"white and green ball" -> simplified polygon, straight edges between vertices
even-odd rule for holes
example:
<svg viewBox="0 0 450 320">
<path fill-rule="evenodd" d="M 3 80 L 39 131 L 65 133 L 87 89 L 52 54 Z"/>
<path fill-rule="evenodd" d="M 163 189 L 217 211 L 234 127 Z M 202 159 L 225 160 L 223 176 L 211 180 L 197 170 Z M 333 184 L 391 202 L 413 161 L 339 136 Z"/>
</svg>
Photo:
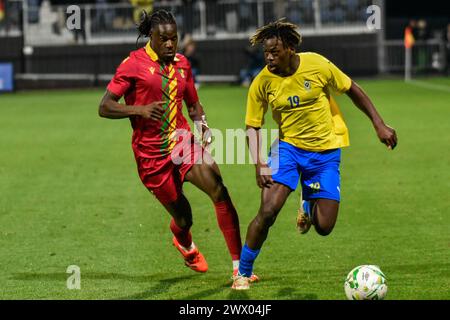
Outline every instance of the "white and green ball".
<svg viewBox="0 0 450 320">
<path fill-rule="evenodd" d="M 347 276 L 344 285 L 346 295 L 349 300 L 381 300 L 385 298 L 387 291 L 386 277 L 379 267 L 374 265 L 361 265 L 351 270 Z"/>
</svg>

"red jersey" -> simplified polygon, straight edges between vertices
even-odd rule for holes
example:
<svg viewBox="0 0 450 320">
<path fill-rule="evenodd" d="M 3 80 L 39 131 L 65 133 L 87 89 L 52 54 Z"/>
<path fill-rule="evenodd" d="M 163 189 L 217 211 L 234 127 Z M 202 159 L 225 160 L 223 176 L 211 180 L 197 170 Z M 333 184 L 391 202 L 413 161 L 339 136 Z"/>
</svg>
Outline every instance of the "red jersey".
<svg viewBox="0 0 450 320">
<path fill-rule="evenodd" d="M 161 120 L 157 121 L 136 116 L 130 117 L 131 124 L 133 129 L 132 146 L 136 157 L 147 158 L 153 158 L 164 157 L 170 154 L 176 143 L 175 131 L 179 129 L 190 131 L 190 127 L 182 112 L 183 99 L 188 106 L 199 101 L 193 79 L 191 68 L 187 58 L 180 54 L 176 54 L 174 61 L 170 64 L 164 64 L 153 50 L 149 41 L 145 47 L 131 52 L 129 57 L 124 60 L 117 69 L 113 78 L 107 86 L 107 90 L 120 97 L 124 96 L 126 105 L 146 105 L 156 101 L 166 101 L 162 108 L 166 109 Z"/>
</svg>

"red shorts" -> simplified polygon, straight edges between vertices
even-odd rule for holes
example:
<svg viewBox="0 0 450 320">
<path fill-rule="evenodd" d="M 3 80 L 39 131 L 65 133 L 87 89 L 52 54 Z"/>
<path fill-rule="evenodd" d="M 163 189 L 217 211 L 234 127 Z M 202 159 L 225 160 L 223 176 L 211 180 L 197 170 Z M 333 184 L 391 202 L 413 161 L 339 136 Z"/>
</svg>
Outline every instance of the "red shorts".
<svg viewBox="0 0 450 320">
<path fill-rule="evenodd" d="M 190 141 L 186 140 L 179 143 L 175 146 L 171 154 L 167 156 L 159 158 L 149 158 L 137 157 L 136 159 L 140 178 L 143 183 L 149 190 L 163 205 L 175 202 L 181 194 L 185 175 L 191 169 L 194 164 L 201 162 L 204 150 L 200 144 L 194 141 L 192 136 Z"/>
</svg>

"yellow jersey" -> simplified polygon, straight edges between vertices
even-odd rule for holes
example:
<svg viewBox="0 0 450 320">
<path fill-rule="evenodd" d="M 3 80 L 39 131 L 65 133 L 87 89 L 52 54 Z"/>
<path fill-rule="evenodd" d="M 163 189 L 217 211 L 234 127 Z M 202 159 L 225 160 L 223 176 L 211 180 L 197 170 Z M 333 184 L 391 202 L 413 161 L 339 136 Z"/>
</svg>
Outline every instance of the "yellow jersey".
<svg viewBox="0 0 450 320">
<path fill-rule="evenodd" d="M 282 77 L 272 73 L 265 67 L 254 79 L 249 89 L 247 102 L 246 125 L 260 129 L 264 123 L 264 116 L 270 104 L 272 115 L 279 128 L 279 139 L 304 150 L 317 152 L 349 146 L 348 130 L 336 101 L 331 96 L 331 92 L 343 93 L 351 88 L 351 79 L 331 62 L 321 55 L 310 52 L 299 53 L 300 61 L 297 71 L 290 76 Z"/>
</svg>

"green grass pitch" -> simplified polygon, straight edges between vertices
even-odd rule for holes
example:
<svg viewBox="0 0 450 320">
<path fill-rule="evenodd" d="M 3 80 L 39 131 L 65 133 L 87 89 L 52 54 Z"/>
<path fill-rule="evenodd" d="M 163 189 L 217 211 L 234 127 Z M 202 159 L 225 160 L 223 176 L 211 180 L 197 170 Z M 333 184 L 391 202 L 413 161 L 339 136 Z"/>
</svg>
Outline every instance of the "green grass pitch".
<svg viewBox="0 0 450 320">
<path fill-rule="evenodd" d="M 343 280 L 352 267 L 362 264 L 378 264 L 387 276 L 388 292 L 386 299 L 450 299 L 450 92 L 441 89 L 450 85 L 450 79 L 424 80 L 439 85 L 440 89 L 411 85 L 399 80 L 376 80 L 359 82 L 371 97 L 386 122 L 397 129 L 399 140 L 398 149 L 390 151 L 378 141 L 369 120 L 344 96 L 338 98 L 350 131 L 351 147 L 344 149 L 342 159 L 342 202 L 337 224 L 331 236 L 321 237 L 312 230 L 307 235 L 299 235 L 294 228 L 299 195 L 298 191 L 292 194 L 272 228 L 255 266 L 255 271 L 263 280 L 245 293 L 230 290 L 231 262 L 210 201 L 206 195 L 185 183 L 185 192 L 192 205 L 194 218 L 193 238 L 207 259 L 211 269 L 205 274 L 197 274 L 184 266 L 178 252 L 172 247 L 168 215 L 139 180 L 130 144 L 131 130 L 128 120 L 109 120 L 98 117 L 96 108 L 104 90 L 41 91 L 1 95 L 0 100 L 1 113 L 0 120 L 0 299 L 345 299 Z M 228 86 L 203 86 L 198 92 L 207 112 L 210 126 L 217 128 L 244 128 L 246 89 Z M 240 216 L 241 234 L 244 239 L 248 224 L 257 212 L 260 199 L 252 165 L 220 165 L 221 172 Z M 81 290 L 67 290 L 68 265 L 78 265 L 81 271 Z"/>
</svg>

